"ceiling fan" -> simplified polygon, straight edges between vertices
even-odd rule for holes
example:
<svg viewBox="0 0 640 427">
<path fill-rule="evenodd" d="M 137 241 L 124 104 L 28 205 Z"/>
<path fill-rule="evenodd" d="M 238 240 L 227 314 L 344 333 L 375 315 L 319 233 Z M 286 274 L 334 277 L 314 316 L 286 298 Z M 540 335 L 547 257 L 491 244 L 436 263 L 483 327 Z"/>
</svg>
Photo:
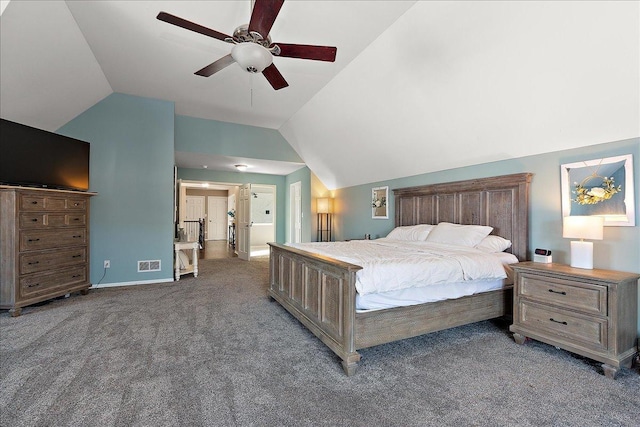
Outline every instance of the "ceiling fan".
<svg viewBox="0 0 640 427">
<path fill-rule="evenodd" d="M 274 89 L 279 90 L 289 85 L 273 63 L 273 56 L 277 56 L 304 59 L 335 62 L 337 47 L 279 43 L 273 43 L 269 33 L 285 0 L 255 0 L 249 24 L 242 25 L 236 28 L 233 37 L 165 12 L 161 12 L 157 15 L 157 19 L 234 45 L 230 53 L 194 73 L 207 78 L 235 62 L 250 73 L 262 73 Z"/>
</svg>

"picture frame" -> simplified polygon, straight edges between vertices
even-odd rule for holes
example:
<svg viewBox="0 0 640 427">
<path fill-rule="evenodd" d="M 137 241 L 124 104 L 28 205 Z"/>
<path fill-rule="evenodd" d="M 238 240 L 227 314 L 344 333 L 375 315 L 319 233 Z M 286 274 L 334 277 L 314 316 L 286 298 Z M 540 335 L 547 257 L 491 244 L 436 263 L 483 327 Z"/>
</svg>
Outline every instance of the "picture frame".
<svg viewBox="0 0 640 427">
<path fill-rule="evenodd" d="M 561 165 L 562 216 L 593 215 L 604 216 L 604 226 L 635 226 L 635 211 L 633 165 L 633 154 L 595 159 L 565 164 Z"/>
<path fill-rule="evenodd" d="M 371 199 L 372 217 L 374 219 L 388 219 L 388 186 L 378 187 L 372 188 L 372 199 Z"/>
</svg>

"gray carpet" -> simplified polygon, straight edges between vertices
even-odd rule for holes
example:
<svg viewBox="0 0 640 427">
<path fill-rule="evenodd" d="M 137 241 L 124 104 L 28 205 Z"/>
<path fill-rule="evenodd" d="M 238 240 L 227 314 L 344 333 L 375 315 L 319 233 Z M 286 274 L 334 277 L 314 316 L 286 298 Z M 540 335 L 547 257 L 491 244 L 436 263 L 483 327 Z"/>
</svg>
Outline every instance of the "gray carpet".
<svg viewBox="0 0 640 427">
<path fill-rule="evenodd" d="M 637 368 L 622 370 L 615 382 L 604 377 L 597 363 L 541 343 L 514 344 L 505 323 L 489 321 L 363 350 L 359 370 L 354 377 L 345 377 L 337 357 L 284 310 L 266 296 L 268 265 L 264 260 L 247 263 L 236 259 L 203 261 L 198 279 L 187 276 L 175 283 L 92 290 L 88 296 L 79 295 L 24 309 L 21 317 L 11 319 L 6 311 L 1 311 L 0 424 L 4 426 L 362 426 L 639 426 L 640 422 L 640 376 Z"/>
</svg>

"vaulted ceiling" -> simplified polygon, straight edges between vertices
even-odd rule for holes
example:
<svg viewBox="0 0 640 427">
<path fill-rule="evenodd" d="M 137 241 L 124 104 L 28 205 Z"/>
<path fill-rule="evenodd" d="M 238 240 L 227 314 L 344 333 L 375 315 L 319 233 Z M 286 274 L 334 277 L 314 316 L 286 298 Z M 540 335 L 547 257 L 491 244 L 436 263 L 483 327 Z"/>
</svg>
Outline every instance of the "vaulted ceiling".
<svg viewBox="0 0 640 427">
<path fill-rule="evenodd" d="M 270 33 L 273 41 L 336 46 L 338 51 L 335 63 L 275 57 L 274 62 L 290 86 L 275 92 L 262 75 L 252 75 L 233 65 L 205 79 L 193 72 L 229 53 L 232 45 L 156 20 L 162 10 L 227 34 L 250 20 L 251 1 L 37 1 L 11 0 L 0 18 L 0 115 L 4 118 L 53 131 L 111 93 L 116 92 L 174 101 L 177 114 L 277 129 L 327 187 L 335 188 L 640 136 L 640 2 L 631 2 L 349 1 L 286 1 Z"/>
</svg>

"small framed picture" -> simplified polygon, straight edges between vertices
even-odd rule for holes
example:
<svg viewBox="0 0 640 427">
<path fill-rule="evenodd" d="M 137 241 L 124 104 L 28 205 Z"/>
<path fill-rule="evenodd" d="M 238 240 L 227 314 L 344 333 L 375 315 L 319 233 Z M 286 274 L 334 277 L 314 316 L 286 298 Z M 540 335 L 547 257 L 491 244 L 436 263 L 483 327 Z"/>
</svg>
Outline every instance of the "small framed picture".
<svg viewBox="0 0 640 427">
<path fill-rule="evenodd" d="M 371 204 L 372 208 L 372 219 L 388 219 L 388 208 L 387 204 L 388 198 L 388 185 L 383 187 L 377 187 L 372 189 L 372 200 Z"/>
</svg>

